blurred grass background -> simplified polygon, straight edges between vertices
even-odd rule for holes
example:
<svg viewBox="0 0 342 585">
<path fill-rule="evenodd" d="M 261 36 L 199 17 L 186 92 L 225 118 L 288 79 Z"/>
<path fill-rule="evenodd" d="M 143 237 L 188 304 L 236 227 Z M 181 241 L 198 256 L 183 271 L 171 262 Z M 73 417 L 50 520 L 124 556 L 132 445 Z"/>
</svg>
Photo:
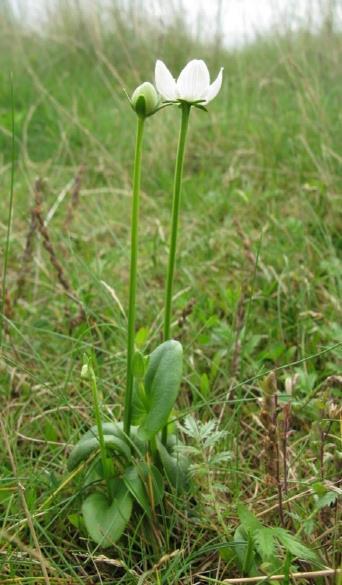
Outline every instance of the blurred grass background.
<svg viewBox="0 0 342 585">
<path fill-rule="evenodd" d="M 80 2 L 58 1 L 37 31 L 13 15 L 4 0 L 0 9 L 0 235 L 2 251 L 5 244 L 11 162 L 11 73 L 13 78 L 16 159 L 15 164 L 14 215 L 10 246 L 6 327 L 0 372 L 7 430 L 15 445 L 18 470 L 25 479 L 33 514 L 64 472 L 65 450 L 78 434 L 79 426 L 91 424 L 90 390 L 78 382 L 82 352 L 93 347 L 107 407 L 120 417 L 124 383 L 126 338 L 124 310 L 127 306 L 131 177 L 135 119 L 122 89 L 130 94 L 141 81 L 152 80 L 155 60 L 161 57 L 176 75 L 190 58 L 205 58 L 213 78 L 224 65 L 224 85 L 208 114 L 193 111 L 186 160 L 176 287 L 174 335 L 183 341 L 186 359 L 184 386 L 179 403 L 180 414 L 190 409 L 203 420 L 220 414 L 222 404 L 226 404 L 222 425 L 229 433 L 228 447 L 235 451 L 245 433 L 241 420 L 258 412 L 246 402 L 247 411 L 232 408 L 223 400 L 234 385 L 234 399 L 246 400 L 260 396 L 256 377 L 273 368 L 279 368 L 279 386 L 284 391 L 286 380 L 296 375 L 295 395 L 298 405 L 317 393 L 326 379 L 339 373 L 341 330 L 340 280 L 341 218 L 341 33 L 328 10 L 318 30 L 298 29 L 269 34 L 244 47 L 227 50 L 221 42 L 199 40 L 190 34 L 179 12 L 170 10 L 165 22 L 149 18 L 142 8 L 113 2 L 104 20 L 96 3 L 91 11 L 82 10 Z M 138 343 L 147 351 L 160 340 L 173 171 L 179 119 L 177 108 L 170 108 L 147 121 L 144 158 L 138 312 Z M 17 305 L 13 304 L 34 197 L 34 182 L 37 175 L 46 180 L 43 207 L 55 253 L 75 295 L 83 304 L 87 319 L 72 329 L 69 324 L 79 309 L 61 288 L 40 237 L 34 239 L 33 262 L 24 267 L 26 283 Z M 227 469 L 229 487 L 235 498 L 252 493 L 255 437 L 236 474 Z M 315 446 L 308 457 L 309 441 L 298 457 L 298 481 L 304 482 L 316 474 Z M 67 540 L 78 538 L 62 525 L 58 506 L 49 519 L 48 530 L 57 523 L 54 542 L 61 550 Z M 82 165 L 81 197 L 70 226 L 65 226 L 74 178 Z M 298 427 L 305 437 L 322 410 L 313 400 L 306 409 Z M 5 525 L 16 525 L 22 512 L 9 500 Z M 13 557 L 13 572 L 27 570 Z M 333 460 L 326 476 L 334 479 Z M 4 462 L 4 479 L 12 474 Z M 40 534 L 45 543 L 48 535 L 42 527 Z"/>
</svg>

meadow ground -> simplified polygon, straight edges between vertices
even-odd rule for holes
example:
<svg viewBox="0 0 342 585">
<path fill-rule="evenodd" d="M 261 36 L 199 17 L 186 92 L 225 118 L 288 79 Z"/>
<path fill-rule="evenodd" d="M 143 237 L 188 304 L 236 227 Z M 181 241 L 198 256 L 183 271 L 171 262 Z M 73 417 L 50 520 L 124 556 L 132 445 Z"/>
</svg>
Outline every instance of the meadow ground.
<svg viewBox="0 0 342 585">
<path fill-rule="evenodd" d="M 340 81 L 341 35 L 330 30 L 290 33 L 256 41 L 253 45 L 230 52 L 193 41 L 178 21 L 164 27 L 136 21 L 129 24 L 116 11 L 105 33 L 96 23 L 59 11 L 38 35 L 0 13 L 0 249 L 5 259 L 11 173 L 14 169 L 14 206 L 9 249 L 0 368 L 2 433 L 0 444 L 0 583 L 42 583 L 45 564 L 51 583 L 219 583 L 226 578 L 262 573 L 273 554 L 267 541 L 250 543 L 254 565 L 241 566 L 233 539 L 239 520 L 238 504 L 243 503 L 268 527 L 284 527 L 317 555 L 317 561 L 304 561 L 302 551 L 280 542 L 275 554 L 282 574 L 292 562 L 300 572 L 338 568 L 339 410 L 341 339 L 340 305 L 341 183 Z M 192 57 L 205 57 L 213 74 L 224 65 L 224 87 L 207 114 L 193 110 L 186 158 L 172 335 L 184 344 L 185 372 L 176 412 L 193 459 L 193 493 L 180 499 L 172 493 L 158 519 L 159 538 L 155 542 L 132 522 L 124 538 L 104 556 L 87 539 L 79 517 L 80 487 L 78 476 L 71 480 L 66 469 L 67 454 L 78 435 L 93 423 L 91 390 L 80 378 L 83 351 L 93 351 L 106 417 L 122 417 L 125 365 L 132 157 L 136 119 L 121 89 L 131 92 L 139 82 L 152 78 L 155 59 L 160 57 L 176 72 Z M 138 297 L 138 347 L 147 352 L 160 341 L 172 186 L 179 112 L 171 108 L 147 121 L 143 166 Z M 262 382 L 271 370 L 274 396 L 268 402 Z M 315 583 L 336 583 L 337 576 L 315 578 Z M 14 114 L 14 168 L 12 164 L 12 103 Z M 24 498 L 18 494 L 18 480 L 24 489 Z"/>
</svg>

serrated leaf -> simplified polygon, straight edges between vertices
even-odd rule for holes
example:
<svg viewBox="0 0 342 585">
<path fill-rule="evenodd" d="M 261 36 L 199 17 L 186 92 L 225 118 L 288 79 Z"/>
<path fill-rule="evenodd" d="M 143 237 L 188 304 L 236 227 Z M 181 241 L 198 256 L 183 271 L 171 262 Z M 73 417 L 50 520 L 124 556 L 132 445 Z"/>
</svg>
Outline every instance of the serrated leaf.
<svg viewBox="0 0 342 585">
<path fill-rule="evenodd" d="M 256 545 L 256 547 L 260 555 L 263 560 L 270 560 L 274 553 L 275 547 L 275 537 L 274 528 L 264 527 L 259 529 L 254 532 L 254 538 Z"/>
<path fill-rule="evenodd" d="M 263 527 L 262 523 L 257 519 L 253 513 L 249 511 L 247 507 L 240 503 L 237 508 L 240 521 L 244 529 L 248 532 L 252 533 L 259 529 L 262 529 Z"/>
<path fill-rule="evenodd" d="M 94 493 L 87 497 L 82 506 L 82 511 L 85 524 L 88 534 L 93 541 L 104 548 L 111 546 L 121 537 L 129 521 L 131 515 L 133 502 L 130 494 L 123 482 L 118 479 L 116 487 L 116 495 L 110 503 L 104 493 Z"/>
<path fill-rule="evenodd" d="M 315 505 L 317 509 L 321 509 L 327 506 L 330 506 L 336 502 L 337 497 L 337 493 L 335 492 L 329 491 L 331 492 L 328 492 L 324 495 L 318 498 Z"/>
<path fill-rule="evenodd" d="M 182 373 L 183 351 L 180 343 L 173 340 L 169 340 L 160 345 L 151 354 L 148 367 L 145 378 L 145 407 L 146 411 L 140 425 L 140 436 L 145 439 L 149 440 L 166 425 L 179 391 L 181 381 Z"/>
<path fill-rule="evenodd" d="M 253 541 L 251 535 L 246 532 L 242 526 L 238 526 L 234 534 L 234 544 L 236 555 L 242 570 L 244 574 L 247 574 L 253 576 L 257 573 L 257 568 L 255 560 L 255 553 L 253 547 Z"/>
<path fill-rule="evenodd" d="M 310 549 L 303 544 L 294 536 L 284 529 L 276 526 L 273 530 L 280 543 L 284 546 L 285 549 L 289 552 L 295 557 L 301 559 L 313 562 L 317 562 L 317 557 L 315 553 Z"/>
</svg>

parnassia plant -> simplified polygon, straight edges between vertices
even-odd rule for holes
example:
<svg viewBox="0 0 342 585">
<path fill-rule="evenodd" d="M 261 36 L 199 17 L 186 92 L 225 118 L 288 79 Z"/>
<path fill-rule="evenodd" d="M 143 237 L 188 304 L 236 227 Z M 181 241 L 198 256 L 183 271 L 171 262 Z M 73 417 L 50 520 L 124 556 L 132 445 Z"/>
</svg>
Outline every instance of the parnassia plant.
<svg viewBox="0 0 342 585">
<path fill-rule="evenodd" d="M 133 178 L 133 187 L 131 221 L 131 247 L 129 301 L 127 335 L 127 372 L 124 417 L 123 421 L 103 421 L 101 403 L 91 357 L 85 356 L 81 376 L 91 384 L 96 424 L 84 434 L 72 450 L 68 462 L 69 471 L 85 470 L 84 485 L 85 498 L 82 505 L 83 520 L 90 538 L 99 545 L 107 547 L 115 543 L 123 533 L 134 511 L 144 516 L 143 521 L 155 523 L 155 510 L 162 502 L 166 484 L 178 494 L 189 487 L 189 461 L 179 448 L 179 440 L 174 432 L 167 433 L 170 418 L 180 387 L 182 377 L 183 351 L 181 344 L 170 338 L 173 280 L 174 273 L 183 162 L 189 115 L 191 106 L 202 108 L 217 95 L 222 83 L 222 70 L 214 83 L 210 86 L 208 69 L 203 61 L 192 61 L 184 68 L 176 83 L 161 60 L 156 63 L 156 84 L 159 94 L 151 83 L 145 82 L 136 89 L 129 101 L 137 116 L 137 126 Z M 135 329 L 137 274 L 139 206 L 143 135 L 145 120 L 166 106 L 174 103 L 179 104 L 182 112 L 182 119 L 176 163 L 168 269 L 166 291 L 164 329 L 164 342 L 147 356 L 135 350 Z"/>
</svg>

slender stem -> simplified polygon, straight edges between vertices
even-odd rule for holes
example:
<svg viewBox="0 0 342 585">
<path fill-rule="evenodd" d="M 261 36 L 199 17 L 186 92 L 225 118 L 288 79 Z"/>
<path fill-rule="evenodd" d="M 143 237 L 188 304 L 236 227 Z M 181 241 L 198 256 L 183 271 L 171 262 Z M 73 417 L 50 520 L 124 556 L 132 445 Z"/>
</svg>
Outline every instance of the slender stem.
<svg viewBox="0 0 342 585">
<path fill-rule="evenodd" d="M 137 271 L 138 245 L 139 200 L 140 196 L 141 163 L 142 153 L 142 145 L 144 125 L 144 118 L 138 115 L 136 138 L 133 179 L 133 192 L 131 222 L 131 248 L 129 298 L 128 325 L 127 364 L 126 392 L 125 399 L 124 424 L 124 431 L 128 436 L 130 432 L 131 420 L 131 411 L 133 387 L 133 381 L 132 364 L 134 353 L 135 325 L 136 307 Z"/>
<path fill-rule="evenodd" d="M 13 78 L 11 73 L 10 81 L 11 89 L 11 132 L 12 136 L 11 143 L 11 168 L 10 189 L 8 213 L 7 230 L 4 257 L 2 285 L 2 291 L 0 305 L 1 320 L 0 327 L 0 348 L 2 344 L 2 338 L 5 319 L 5 314 L 4 314 L 6 299 L 6 294 L 7 274 L 10 240 L 11 227 L 13 212 L 14 188 L 14 178 L 15 156 L 15 137 L 14 114 L 14 99 Z"/>
<path fill-rule="evenodd" d="M 184 156 L 186 141 L 191 105 L 184 102 L 181 107 L 182 112 L 181 123 L 178 145 L 176 160 L 173 197 L 170 241 L 165 300 L 164 327 L 164 340 L 170 339 L 172 304 L 172 297 L 175 262 L 176 255 L 180 205 Z M 162 442 L 166 445 L 167 435 L 167 425 L 163 428 L 162 435 Z"/>
<path fill-rule="evenodd" d="M 182 111 L 181 125 L 177 153 L 175 171 L 172 210 L 172 217 L 169 252 L 165 302 L 164 327 L 164 340 L 170 339 L 171 318 L 172 306 L 172 294 L 174 274 L 177 243 L 177 239 L 181 193 L 183 166 L 185 146 L 191 105 L 184 102 L 181 107 Z"/>
<path fill-rule="evenodd" d="M 111 492 L 108 474 L 107 471 L 107 465 L 106 450 L 103 431 L 101 416 L 101 411 L 99 398 L 98 394 L 96 378 L 95 373 L 91 364 L 88 364 L 92 388 L 93 397 L 93 401 L 95 412 L 96 423 L 98 432 L 98 436 L 100 447 L 101 458 L 104 476 L 107 484 L 108 494 L 109 498 L 111 496 Z"/>
</svg>

